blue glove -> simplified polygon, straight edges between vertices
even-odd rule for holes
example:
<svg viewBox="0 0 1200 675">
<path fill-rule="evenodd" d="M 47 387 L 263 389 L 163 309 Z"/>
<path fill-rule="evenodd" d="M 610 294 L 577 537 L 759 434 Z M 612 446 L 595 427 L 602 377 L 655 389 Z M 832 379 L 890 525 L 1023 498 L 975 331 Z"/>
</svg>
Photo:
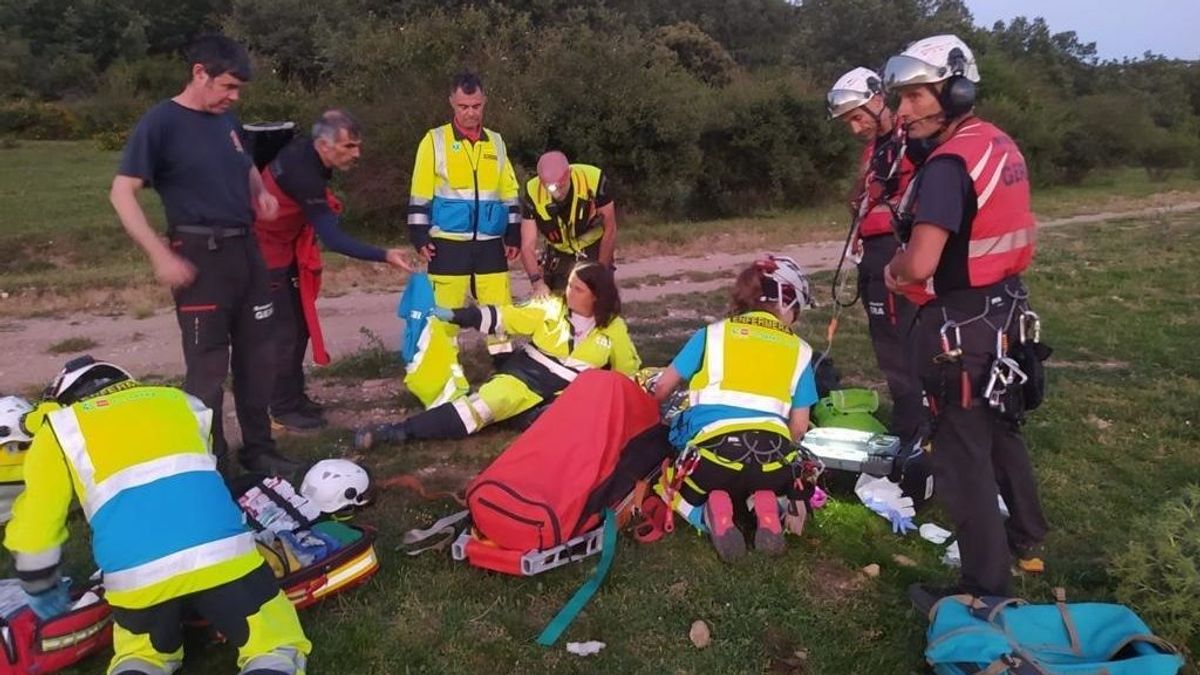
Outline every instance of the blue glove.
<svg viewBox="0 0 1200 675">
<path fill-rule="evenodd" d="M 70 579 L 61 579 L 57 585 L 46 591 L 35 595 L 26 594 L 27 598 L 27 604 L 38 617 L 44 621 L 66 613 L 70 609 L 71 605 L 69 594 Z"/>
<path fill-rule="evenodd" d="M 429 315 L 438 319 L 449 322 L 454 318 L 453 310 L 439 306 L 435 306 L 430 310 Z"/>
<path fill-rule="evenodd" d="M 918 530 L 911 517 L 901 515 L 899 512 L 893 509 L 889 509 L 887 516 L 892 526 L 892 530 L 894 534 L 905 535 L 908 531 Z"/>
</svg>

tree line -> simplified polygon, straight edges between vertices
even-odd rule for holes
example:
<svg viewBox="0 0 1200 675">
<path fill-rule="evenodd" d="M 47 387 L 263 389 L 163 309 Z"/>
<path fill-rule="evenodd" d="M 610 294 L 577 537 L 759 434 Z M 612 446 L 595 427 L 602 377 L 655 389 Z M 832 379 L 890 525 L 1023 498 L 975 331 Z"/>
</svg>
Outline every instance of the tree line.
<svg viewBox="0 0 1200 675">
<path fill-rule="evenodd" d="M 1078 182 L 1098 168 L 1142 166 L 1154 177 L 1193 166 L 1200 146 L 1200 64 L 1154 56 L 1101 62 L 1092 43 L 1082 43 L 1074 32 L 1052 33 L 1043 20 L 1020 18 L 977 29 L 962 0 L 522 0 L 518 2 L 329 0 L 0 0 L 0 135 L 30 138 L 95 138 L 108 147 L 119 147 L 133 122 L 153 101 L 177 93 L 186 71 L 178 50 L 199 32 L 220 30 L 246 43 L 258 68 L 240 109 L 242 120 L 309 119 L 323 106 L 345 105 L 365 121 L 367 150 L 362 166 L 345 180 L 356 220 L 382 224 L 402 223 L 413 154 L 424 129 L 446 121 L 447 82 L 464 67 L 482 73 L 490 97 L 485 124 L 504 134 L 512 159 L 526 176 L 542 151 L 553 148 L 606 169 L 623 209 L 670 218 L 709 217 L 815 204 L 829 199 L 854 170 L 858 143 L 826 116 L 823 94 L 838 75 L 859 64 L 878 69 L 908 42 L 934 33 L 955 32 L 975 50 L 982 76 L 980 112 L 1006 129 L 1023 145 L 1034 181 L 1041 185 Z"/>
</svg>

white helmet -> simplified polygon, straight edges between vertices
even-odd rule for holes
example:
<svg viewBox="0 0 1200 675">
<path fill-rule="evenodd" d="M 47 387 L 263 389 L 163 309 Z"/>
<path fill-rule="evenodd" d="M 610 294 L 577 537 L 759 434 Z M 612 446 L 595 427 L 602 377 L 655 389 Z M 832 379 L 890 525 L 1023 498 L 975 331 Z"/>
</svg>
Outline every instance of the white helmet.
<svg viewBox="0 0 1200 675">
<path fill-rule="evenodd" d="M 369 502 L 368 490 L 370 483 L 369 475 L 363 468 L 351 461 L 343 459 L 326 459 L 318 462 L 306 473 L 300 488 L 301 495 L 308 499 L 324 513 L 335 513 L 344 509 L 363 505 Z"/>
<path fill-rule="evenodd" d="M 937 35 L 913 42 L 900 54 L 889 59 L 885 67 L 884 82 L 888 88 L 901 87 L 919 84 L 933 84 L 945 81 L 956 75 L 961 76 L 974 83 L 981 81 L 973 51 L 955 35 Z"/>
<path fill-rule="evenodd" d="M 95 360 L 90 354 L 68 361 L 46 391 L 46 396 L 54 399 L 62 405 L 66 406 L 93 395 L 114 384 L 135 379 L 127 371 L 111 363 Z"/>
<path fill-rule="evenodd" d="M 792 257 L 770 254 L 765 258 L 754 263 L 763 276 L 763 294 L 759 300 L 765 302 L 777 302 L 780 308 L 785 311 L 795 307 L 798 311 L 814 305 L 807 276 L 797 262 Z"/>
<path fill-rule="evenodd" d="M 25 399 L 15 396 L 0 397 L 0 448 L 14 452 L 25 450 L 32 441 L 32 436 L 24 424 L 24 417 L 35 408 Z"/>
<path fill-rule="evenodd" d="M 841 76 L 831 88 L 827 94 L 827 108 L 831 119 L 836 119 L 864 105 L 874 97 L 881 94 L 883 90 L 882 80 L 876 72 L 864 67 L 857 67 Z"/>
<path fill-rule="evenodd" d="M 974 106 L 976 95 L 976 84 L 981 80 L 974 56 L 969 47 L 955 35 L 939 35 L 920 40 L 911 44 L 899 55 L 891 57 L 886 64 L 884 74 L 885 86 L 890 89 L 915 85 L 930 85 L 945 82 L 938 93 L 938 99 L 946 118 L 957 118 L 970 112 Z"/>
</svg>

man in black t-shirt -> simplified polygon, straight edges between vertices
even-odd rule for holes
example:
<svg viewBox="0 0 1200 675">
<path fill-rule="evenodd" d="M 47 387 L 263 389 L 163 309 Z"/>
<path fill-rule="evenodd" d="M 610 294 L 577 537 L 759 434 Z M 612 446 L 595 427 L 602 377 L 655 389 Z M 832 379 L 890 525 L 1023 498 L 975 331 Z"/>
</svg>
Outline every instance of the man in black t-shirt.
<svg viewBox="0 0 1200 675">
<path fill-rule="evenodd" d="M 311 430 L 325 425 L 321 406 L 306 395 L 303 361 L 311 339 L 314 362 L 323 365 L 328 363 L 315 305 L 319 289 L 322 263 L 317 241 L 329 250 L 360 260 L 385 263 L 411 271 L 402 249 L 384 249 L 364 244 L 347 235 L 338 225 L 341 205 L 328 186 L 333 170 L 346 171 L 352 168 L 360 156 L 362 142 L 360 124 L 345 110 L 331 109 L 322 113 L 313 126 L 311 138 L 300 135 L 283 148 L 262 173 L 265 187 L 280 203 L 278 218 L 256 219 L 255 232 L 267 264 L 275 315 L 272 330 L 277 363 L 270 409 L 272 419 L 287 430 Z"/>
<path fill-rule="evenodd" d="M 240 124 L 229 111 L 250 76 L 250 60 L 244 48 L 225 36 L 211 35 L 198 38 L 187 50 L 190 78 L 180 95 L 156 104 L 140 120 L 129 138 L 109 196 L 126 232 L 147 253 L 158 281 L 173 290 L 186 367 L 185 389 L 213 410 L 213 451 L 224 468 L 227 452 L 222 423 L 223 384 L 232 364 L 235 401 L 244 444 L 239 459 L 247 469 L 290 476 L 299 465 L 277 453 L 271 434 L 268 409 L 274 363 L 269 326 L 274 311 L 268 288 L 266 269 L 251 229 L 255 216 L 274 219 L 279 204 L 263 187 L 261 177 L 243 146 Z M 164 202 L 169 246 L 150 225 L 135 196 L 143 186 L 152 186 Z"/>
</svg>

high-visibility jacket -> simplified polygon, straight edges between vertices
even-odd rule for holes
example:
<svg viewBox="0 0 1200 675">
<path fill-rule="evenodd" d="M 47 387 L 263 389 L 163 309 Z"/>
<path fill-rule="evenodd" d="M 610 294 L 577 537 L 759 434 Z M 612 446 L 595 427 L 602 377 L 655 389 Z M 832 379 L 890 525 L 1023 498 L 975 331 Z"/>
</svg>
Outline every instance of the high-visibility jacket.
<svg viewBox="0 0 1200 675">
<path fill-rule="evenodd" d="M 10 446 L 0 449 L 0 524 L 7 523 L 11 518 L 12 506 L 16 498 L 24 489 L 24 463 L 29 448 L 19 449 Z M 28 434 L 33 435 L 43 423 L 46 414 L 60 407 L 55 401 L 44 401 L 37 404 L 34 409 L 26 414 L 20 422 Z"/>
<path fill-rule="evenodd" d="M 445 331 L 441 321 L 431 314 L 436 304 L 433 289 L 427 273 L 419 272 L 410 276 L 397 308 L 397 316 L 405 321 L 405 330 L 400 353 L 406 365 L 405 385 L 421 402 L 425 408 L 431 408 L 456 399 L 469 391 L 469 384 L 459 361 L 456 339 Z"/>
<path fill-rule="evenodd" d="M 709 325 L 705 330 L 704 354 L 701 366 L 688 383 L 689 405 L 676 421 L 691 435 L 687 441 L 693 445 L 723 434 L 752 430 L 775 432 L 791 438 L 788 422 L 794 393 L 812 358 L 812 348 L 769 312 L 751 311 Z M 697 429 L 689 423 L 697 419 L 713 419 Z"/>
<path fill-rule="evenodd" d="M 54 581 L 67 535 L 66 520 L 73 494 L 77 496 L 92 530 L 93 557 L 105 576 L 106 599 L 116 607 L 142 608 L 238 579 L 263 564 L 243 517 L 223 482 L 210 449 L 212 412 L 196 399 L 177 389 L 126 383 L 49 414 L 35 436 L 26 461 L 26 491 L 18 498 L 3 544 L 15 554 L 17 572 L 28 586 L 35 589 L 40 580 Z"/>
<path fill-rule="evenodd" d="M 518 186 L 512 164 L 508 161 L 504 141 L 497 132 L 485 128 L 479 140 L 473 143 L 457 136 L 452 123 L 429 130 L 419 144 L 411 183 L 408 222 L 411 227 L 427 227 L 429 237 L 456 240 L 490 240 L 502 238 L 512 225 L 514 232 L 519 225 Z"/>
<path fill-rule="evenodd" d="M 872 206 L 859 223 L 859 236 L 863 238 L 893 234 L 892 219 L 892 210 L 889 205 L 897 205 L 914 174 L 915 168 L 907 156 L 902 157 L 896 175 L 892 181 L 885 181 L 886 176 L 874 176 L 876 171 L 885 168 L 875 166 L 875 156 L 881 142 L 890 144 L 894 144 L 893 136 L 889 135 L 882 139 L 876 138 L 865 146 L 861 159 L 860 184 L 865 187 L 859 199 L 869 199 Z"/>
<path fill-rule="evenodd" d="M 23 482 L 24 471 L 23 466 L 28 449 L 11 451 L 6 448 L 0 450 L 0 485 L 11 484 L 19 484 Z M 43 401 L 38 404 L 22 418 L 21 423 L 27 434 L 33 436 L 42 425 L 47 414 L 62 407 L 52 401 Z"/>
<path fill-rule="evenodd" d="M 500 372 L 511 374 L 524 382 L 536 393 L 547 398 L 554 396 L 586 369 L 607 368 L 632 377 L 641 366 L 641 359 L 629 336 L 627 325 L 621 317 L 614 317 L 607 326 L 594 328 L 577 341 L 565 301 L 558 296 L 552 295 L 519 305 L 479 307 L 479 324 L 470 326 L 486 333 L 501 330 L 505 333 L 530 336 L 530 342 L 506 361 Z"/>
<path fill-rule="evenodd" d="M 1031 208 L 1027 168 L 1022 154 L 1014 141 L 993 124 L 972 118 L 959 127 L 954 134 L 931 153 L 930 160 L 939 156 L 952 155 L 961 158 L 973 183 L 976 198 L 977 212 L 971 225 L 967 267 L 970 288 L 985 287 L 1025 271 L 1031 263 L 1036 244 L 1037 226 Z M 943 289 L 934 285 L 938 295 L 956 289 Z"/>
<path fill-rule="evenodd" d="M 602 238 L 604 230 L 597 213 L 596 197 L 601 181 L 601 170 L 594 166 L 583 164 L 570 164 L 571 184 L 570 202 L 563 205 L 564 211 L 552 215 L 550 207 L 554 200 L 537 175 L 526 183 L 527 194 L 534 210 L 534 222 L 552 249 L 569 254 L 580 254 Z"/>
</svg>

